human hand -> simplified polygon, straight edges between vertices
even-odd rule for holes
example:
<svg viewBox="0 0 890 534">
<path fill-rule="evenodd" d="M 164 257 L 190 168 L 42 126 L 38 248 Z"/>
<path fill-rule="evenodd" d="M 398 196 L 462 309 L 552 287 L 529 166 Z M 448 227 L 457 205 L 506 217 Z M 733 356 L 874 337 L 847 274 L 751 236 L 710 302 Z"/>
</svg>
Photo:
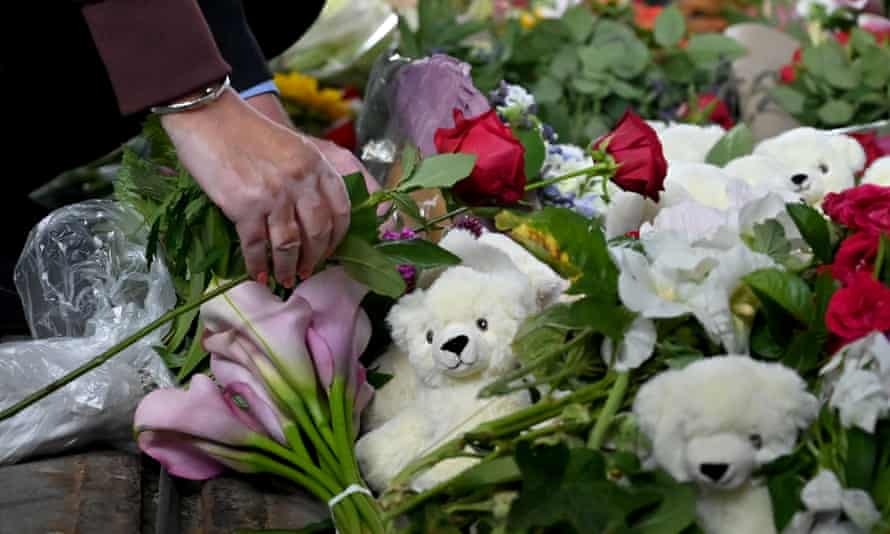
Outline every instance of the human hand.
<svg viewBox="0 0 890 534">
<path fill-rule="evenodd" d="M 283 286 L 293 287 L 296 275 L 306 279 L 320 261 L 331 254 L 348 229 L 350 213 L 350 205 L 343 180 L 333 166 L 307 137 L 271 121 L 245 102 L 233 91 L 227 90 L 218 100 L 200 109 L 161 116 L 161 122 L 176 148 L 180 159 L 209 197 L 236 226 L 249 274 L 264 284 L 268 275 L 268 248 L 271 248 L 275 277 Z"/>
</svg>

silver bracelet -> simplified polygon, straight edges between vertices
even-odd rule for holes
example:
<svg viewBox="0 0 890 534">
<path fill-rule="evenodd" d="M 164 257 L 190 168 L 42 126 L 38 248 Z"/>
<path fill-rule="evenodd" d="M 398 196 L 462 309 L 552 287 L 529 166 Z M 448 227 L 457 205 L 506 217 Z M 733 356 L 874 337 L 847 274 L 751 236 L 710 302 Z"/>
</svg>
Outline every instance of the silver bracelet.
<svg viewBox="0 0 890 534">
<path fill-rule="evenodd" d="M 160 115 L 176 113 L 200 108 L 218 99 L 230 86 L 230 80 L 228 76 L 219 84 L 203 89 L 202 94 L 193 98 L 167 105 L 159 106 L 155 106 L 150 108 L 151 113 Z"/>
</svg>

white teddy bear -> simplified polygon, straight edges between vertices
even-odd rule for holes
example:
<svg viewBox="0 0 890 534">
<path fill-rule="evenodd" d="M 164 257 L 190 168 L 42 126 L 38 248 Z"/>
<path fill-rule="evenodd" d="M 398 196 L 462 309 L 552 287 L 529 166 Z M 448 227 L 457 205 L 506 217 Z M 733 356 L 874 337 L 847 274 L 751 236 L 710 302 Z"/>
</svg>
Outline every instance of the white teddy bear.
<svg viewBox="0 0 890 534">
<path fill-rule="evenodd" d="M 802 127 L 790 130 L 772 138 L 760 142 L 754 149 L 754 155 L 770 157 L 786 167 L 788 174 L 787 178 L 792 191 L 806 198 L 809 203 L 816 204 L 829 192 L 839 192 L 854 186 L 856 174 L 863 169 L 866 161 L 865 152 L 856 140 L 848 136 L 808 127 Z"/>
<path fill-rule="evenodd" d="M 652 443 L 653 462 L 681 482 L 694 481 L 700 488 L 697 509 L 700 525 L 707 534 L 767 534 L 776 533 L 768 489 L 750 476 L 756 469 L 792 451 L 800 431 L 808 427 L 818 414 L 819 401 L 807 391 L 805 382 L 793 371 L 779 364 L 756 361 L 747 356 L 728 355 L 706 358 L 695 362 L 683 369 L 666 371 L 643 385 L 632 407 L 642 431 Z"/>
<path fill-rule="evenodd" d="M 366 480 L 374 490 L 383 490 L 397 473 L 410 462 L 436 446 L 483 422 L 518 410 L 531 402 L 526 392 L 487 399 L 478 398 L 480 388 L 519 365 L 511 350 L 511 342 L 523 320 L 558 299 L 568 284 L 505 235 L 485 234 L 477 240 L 468 231 L 456 230 L 445 236 L 440 245 L 459 256 L 463 263 L 439 273 L 426 289 L 420 288 L 400 299 L 392 309 L 387 319 L 392 329 L 393 349 L 381 356 L 379 370 L 393 375 L 393 379 L 378 391 L 364 418 L 366 433 L 356 444 L 356 454 Z M 414 480 L 412 486 L 420 491 L 455 475 L 473 462 L 461 459 L 444 462 Z"/>
<path fill-rule="evenodd" d="M 656 121 L 648 121 L 649 125 L 653 127 L 661 142 L 665 158 L 669 162 L 675 161 L 704 163 L 708 154 L 726 132 L 721 126 L 712 124 L 703 126 L 690 124 L 676 123 L 667 123 Z"/>
<path fill-rule="evenodd" d="M 866 171 L 861 182 L 863 184 L 871 184 L 883 186 L 890 186 L 890 156 L 885 156 L 873 161 L 873 162 Z"/>
<path fill-rule="evenodd" d="M 779 193 L 782 197 L 801 199 L 807 202 L 816 202 L 821 199 L 821 194 L 816 189 L 811 189 L 804 194 L 797 192 L 798 188 L 791 180 L 792 173 L 789 167 L 772 157 L 760 154 L 752 154 L 732 160 L 723 167 L 723 171 L 727 174 L 745 182 L 757 190 Z"/>
</svg>

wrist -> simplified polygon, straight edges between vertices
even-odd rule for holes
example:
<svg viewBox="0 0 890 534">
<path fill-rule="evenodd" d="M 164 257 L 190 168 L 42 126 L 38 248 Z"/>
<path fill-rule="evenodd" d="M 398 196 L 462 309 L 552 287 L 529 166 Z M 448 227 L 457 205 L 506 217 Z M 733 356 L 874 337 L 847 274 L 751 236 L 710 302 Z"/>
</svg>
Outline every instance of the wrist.
<svg viewBox="0 0 890 534">
<path fill-rule="evenodd" d="M 151 112 L 158 115 L 166 115 L 196 110 L 204 107 L 220 99 L 224 94 L 230 90 L 230 82 L 227 75 L 224 79 L 209 85 L 164 105 L 155 106 L 150 109 Z"/>
</svg>

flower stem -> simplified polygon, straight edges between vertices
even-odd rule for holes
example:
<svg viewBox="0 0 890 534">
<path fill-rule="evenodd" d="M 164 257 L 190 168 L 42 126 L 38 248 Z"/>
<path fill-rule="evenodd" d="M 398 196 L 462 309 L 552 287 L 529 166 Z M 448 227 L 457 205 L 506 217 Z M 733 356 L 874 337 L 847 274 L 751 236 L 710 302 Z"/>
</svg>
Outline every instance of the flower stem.
<svg viewBox="0 0 890 534">
<path fill-rule="evenodd" d="M 178 317 L 195 309 L 204 303 L 230 290 L 248 279 L 248 275 L 243 275 L 203 295 L 199 298 L 167 312 L 157 319 L 99 355 L 79 367 L 31 394 L 15 404 L 0 411 L 0 422 L 16 415 L 33 404 L 41 400 L 80 377 L 101 366 L 115 356 L 162 326 Z"/>
<path fill-rule="evenodd" d="M 629 371 L 625 371 L 617 373 L 617 377 L 612 387 L 604 407 L 590 435 L 588 447 L 594 449 L 600 449 L 605 439 L 608 430 L 624 399 L 629 383 Z"/>
<path fill-rule="evenodd" d="M 470 208 L 465 206 L 463 207 L 457 208 L 451 211 L 427 221 L 425 225 L 421 225 L 411 230 L 417 233 L 425 231 L 429 228 L 454 217 L 462 214 L 470 210 Z"/>
<path fill-rule="evenodd" d="M 881 275 L 886 258 L 888 241 L 885 237 L 885 234 L 881 233 L 878 238 L 879 240 L 878 249 L 874 265 L 873 278 L 879 281 L 881 280 Z"/>
<path fill-rule="evenodd" d="M 575 177 L 585 175 L 601 175 L 605 172 L 609 172 L 613 170 L 613 165 L 609 163 L 597 163 L 593 165 L 552 178 L 531 183 L 526 185 L 525 190 L 530 191 L 542 188 Z M 603 176 L 604 181 L 609 178 Z"/>
<path fill-rule="evenodd" d="M 302 459 L 309 463 L 313 463 L 300 434 L 297 426 L 292 421 L 288 421 L 282 425 L 283 432 L 292 450 Z"/>
</svg>

